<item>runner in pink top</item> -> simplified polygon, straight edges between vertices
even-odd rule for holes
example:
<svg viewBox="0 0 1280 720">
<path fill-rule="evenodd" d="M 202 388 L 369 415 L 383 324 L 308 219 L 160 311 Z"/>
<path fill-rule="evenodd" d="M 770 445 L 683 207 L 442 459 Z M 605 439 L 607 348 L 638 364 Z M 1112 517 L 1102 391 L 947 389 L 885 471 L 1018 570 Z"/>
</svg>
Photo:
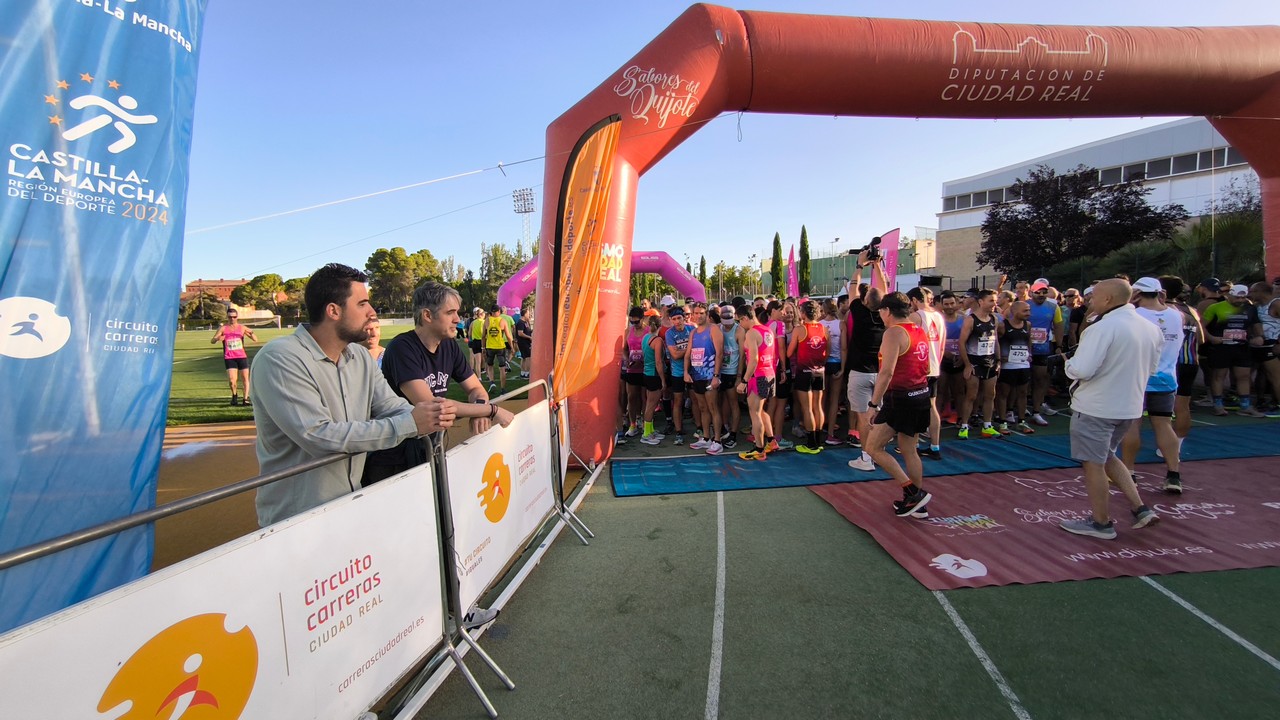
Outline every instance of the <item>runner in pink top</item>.
<svg viewBox="0 0 1280 720">
<path fill-rule="evenodd" d="M 230 309 L 227 315 L 227 323 L 220 327 L 211 340 L 211 344 L 222 342 L 224 346 L 224 362 L 231 391 L 231 406 L 237 406 L 243 404 L 237 392 L 238 374 L 243 371 L 244 379 L 244 388 L 243 405 L 250 406 L 250 372 L 248 359 L 244 344 L 245 336 L 257 343 L 258 340 L 251 329 L 238 323 L 238 310 Z"/>
<path fill-rule="evenodd" d="M 741 323 L 744 329 L 742 381 L 738 383 L 737 392 L 747 395 L 748 411 L 752 428 L 753 449 L 740 453 L 739 457 L 745 460 L 764 460 L 773 440 L 773 432 L 770 417 L 765 411 L 765 401 L 773 396 L 776 378 L 774 361 L 777 353 L 777 341 L 767 324 L 769 311 L 766 307 L 755 308 L 755 317 L 749 314 L 744 317 Z"/>
</svg>

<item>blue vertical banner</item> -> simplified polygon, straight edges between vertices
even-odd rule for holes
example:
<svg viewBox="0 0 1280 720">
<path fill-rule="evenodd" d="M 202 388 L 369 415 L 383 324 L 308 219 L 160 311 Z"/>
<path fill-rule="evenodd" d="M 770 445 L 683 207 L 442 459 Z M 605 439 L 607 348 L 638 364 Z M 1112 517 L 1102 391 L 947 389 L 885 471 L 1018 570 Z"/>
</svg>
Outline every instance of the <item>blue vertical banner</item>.
<svg viewBox="0 0 1280 720">
<path fill-rule="evenodd" d="M 198 54 L 205 0 L 26 0 L 6 3 L 0 21 L 0 164 L 5 170 L 0 201 L 0 418 L 0 552 L 6 552 L 153 506 L 166 417 L 180 285 L 181 252 Z M 140 528 L 0 572 L 0 633 L 146 574 L 152 561 L 152 529 Z"/>
</svg>

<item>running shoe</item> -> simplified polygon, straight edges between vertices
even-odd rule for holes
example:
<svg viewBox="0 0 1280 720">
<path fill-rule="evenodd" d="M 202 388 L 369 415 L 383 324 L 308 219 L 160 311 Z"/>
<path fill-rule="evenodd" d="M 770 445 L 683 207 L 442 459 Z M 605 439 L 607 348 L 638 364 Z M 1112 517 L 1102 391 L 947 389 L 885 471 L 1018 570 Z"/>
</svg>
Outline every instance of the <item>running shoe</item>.
<svg viewBox="0 0 1280 720">
<path fill-rule="evenodd" d="M 981 437 L 988 438 L 992 438 L 1001 437 L 1001 433 L 995 428 L 989 425 L 985 425 L 981 430 Z"/>
<path fill-rule="evenodd" d="M 641 434 L 641 429 L 637 423 L 632 423 L 628 428 L 625 434 L 628 437 L 634 437 Z"/>
<path fill-rule="evenodd" d="M 1035 430 L 1028 424 L 1024 421 L 1019 423 L 1016 429 L 1020 432 L 1024 434 L 1034 434 Z"/>
<path fill-rule="evenodd" d="M 1008 435 L 1012 432 L 1009 427 L 1009 422 L 1002 422 L 995 427 L 1000 435 Z"/>
<path fill-rule="evenodd" d="M 230 406 L 240 406 L 240 400 L 239 396 L 233 395 L 230 400 Z"/>
<path fill-rule="evenodd" d="M 777 452 L 782 449 L 779 444 L 776 438 L 769 442 L 765 449 L 765 452 Z"/>
<path fill-rule="evenodd" d="M 623 445 L 627 443 L 628 439 L 623 431 L 618 431 L 615 435 L 615 445 Z"/>
<path fill-rule="evenodd" d="M 689 449 L 701 450 L 705 449 L 712 443 L 703 439 L 695 434 L 696 440 L 688 445 Z"/>
<path fill-rule="evenodd" d="M 839 446 L 845 444 L 840 440 L 833 434 L 828 434 L 824 442 L 825 445 L 830 446 Z"/>
<path fill-rule="evenodd" d="M 1006 412 L 1005 421 L 1010 424 L 1016 424 L 1018 421 L 1015 413 L 1011 410 Z"/>
<path fill-rule="evenodd" d="M 680 446 L 684 445 L 684 438 L 682 434 L 676 434 L 673 443 L 676 446 Z"/>
<path fill-rule="evenodd" d="M 1141 505 L 1137 510 L 1131 510 L 1134 520 L 1132 527 L 1135 529 L 1145 528 L 1158 522 L 1160 518 L 1157 514 L 1145 505 Z"/>
<path fill-rule="evenodd" d="M 934 449 L 930 447 L 926 447 L 919 450 L 919 455 L 923 458 L 940 461 L 942 458 L 941 449 Z"/>
<path fill-rule="evenodd" d="M 958 438 L 962 440 L 969 440 L 969 425 L 963 425 L 959 427 L 958 434 Z"/>
<path fill-rule="evenodd" d="M 860 438 L 856 431 L 850 431 L 847 436 L 845 444 L 849 447 L 857 448 L 861 448 L 862 446 Z"/>
<path fill-rule="evenodd" d="M 647 445 L 656 446 L 661 443 L 665 436 L 657 433 L 644 435 L 641 439 L 640 442 Z"/>
<path fill-rule="evenodd" d="M 252 403 L 249 397 L 248 398 L 247 396 L 243 398 L 242 403 L 243 406 L 252 406 Z"/>
<path fill-rule="evenodd" d="M 491 382 L 489 386 L 488 387 L 488 391 L 491 395 L 497 388 L 497 384 L 492 382 Z"/>
<path fill-rule="evenodd" d="M 795 451 L 801 454 L 812 455 L 817 454 L 821 450 L 820 446 L 818 449 L 814 449 L 804 444 L 795 444 Z"/>
<path fill-rule="evenodd" d="M 920 489 L 918 489 L 914 494 L 907 496 L 901 501 L 894 501 L 893 505 L 896 514 L 900 517 L 910 516 L 922 511 L 932 498 L 931 494 Z"/>
<path fill-rule="evenodd" d="M 867 472 L 875 470 L 875 463 L 864 453 L 858 458 L 847 462 L 848 466 L 853 469 Z"/>
<path fill-rule="evenodd" d="M 1280 418 L 1280 408 L 1273 408 L 1263 411 L 1264 416 L 1267 418 Z"/>
<path fill-rule="evenodd" d="M 1214 416 L 1225 416 L 1229 414 L 1225 407 L 1221 406 L 1215 405 L 1211 411 Z"/>
<path fill-rule="evenodd" d="M 486 609 L 474 607 L 471 611 L 465 614 L 463 618 L 463 627 L 467 630 L 475 630 L 495 620 L 498 616 L 500 611 L 496 609 Z"/>
<path fill-rule="evenodd" d="M 775 441 L 779 449 L 784 450 L 793 449 L 796 445 L 792 442 L 783 438 L 775 438 Z"/>
<path fill-rule="evenodd" d="M 1042 402 L 1040 409 L 1040 414 L 1047 416 L 1053 416 L 1058 414 L 1058 411 L 1049 406 L 1047 402 Z"/>
<path fill-rule="evenodd" d="M 1266 417 L 1266 415 L 1255 408 L 1251 407 L 1247 408 L 1243 408 L 1236 413 L 1241 416 L 1260 418 Z"/>
<path fill-rule="evenodd" d="M 1182 487 L 1180 477 L 1167 476 L 1163 488 L 1166 493 L 1172 494 L 1181 495 L 1183 490 Z"/>
<path fill-rule="evenodd" d="M 1204 397 L 1193 402 L 1193 405 L 1206 408 L 1213 407 L 1214 403 L 1211 397 Z"/>
<path fill-rule="evenodd" d="M 705 450 L 706 454 L 711 455 L 720 455 L 723 451 L 723 447 L 720 443 L 712 441 L 706 445 Z"/>
<path fill-rule="evenodd" d="M 737 444 L 736 438 L 731 435 L 720 443 L 725 449 L 729 449 L 731 450 L 735 448 Z"/>
<path fill-rule="evenodd" d="M 739 453 L 738 455 L 740 459 L 751 461 L 762 461 L 767 459 L 767 453 L 762 449 L 758 449 L 754 448 L 751 450 Z"/>
<path fill-rule="evenodd" d="M 799 423 L 794 423 L 792 429 L 792 433 L 794 437 L 800 438 L 804 437 L 808 434 Z"/>
<path fill-rule="evenodd" d="M 1081 520 L 1064 520 L 1059 525 L 1062 529 L 1074 534 L 1110 540 L 1117 538 L 1114 522 L 1110 521 L 1104 525 L 1091 518 Z"/>
<path fill-rule="evenodd" d="M 1032 415 L 1031 419 L 1034 424 L 1041 426 L 1046 426 L 1050 423 L 1039 413 L 1036 413 Z"/>
<path fill-rule="evenodd" d="M 910 517 L 917 519 L 929 519 L 929 513 L 927 508 L 923 508 L 918 510 L 911 513 Z"/>
</svg>

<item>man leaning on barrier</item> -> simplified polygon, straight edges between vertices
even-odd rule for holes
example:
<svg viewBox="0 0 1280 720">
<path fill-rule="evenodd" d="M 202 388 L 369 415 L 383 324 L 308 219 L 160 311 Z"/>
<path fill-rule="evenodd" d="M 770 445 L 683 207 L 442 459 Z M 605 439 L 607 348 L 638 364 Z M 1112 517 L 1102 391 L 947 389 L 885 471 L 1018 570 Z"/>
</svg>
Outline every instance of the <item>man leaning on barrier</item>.
<svg viewBox="0 0 1280 720">
<path fill-rule="evenodd" d="M 388 346 L 382 361 L 382 373 L 390 387 L 396 394 L 414 403 L 443 402 L 452 416 L 469 418 L 472 432 L 478 434 L 487 431 L 493 422 L 507 428 L 514 418 L 512 413 L 490 402 L 488 393 L 468 362 L 459 344 L 455 342 L 461 302 L 459 292 L 446 285 L 428 280 L 413 293 L 414 330 L 395 337 Z M 367 486 L 426 461 L 425 449 L 418 438 L 409 438 L 396 447 L 370 454 L 362 484 Z M 450 380 L 460 383 L 469 401 L 461 404 L 445 398 Z"/>
<path fill-rule="evenodd" d="M 455 408 L 436 398 L 414 405 L 395 395 L 384 380 L 369 352 L 358 344 L 367 337 L 378 316 L 369 301 L 365 273 L 341 264 L 328 264 L 314 273 L 305 287 L 304 300 L 309 322 L 300 326 L 295 333 L 269 342 L 255 357 L 252 366 L 257 388 L 255 416 L 260 473 L 278 472 L 331 453 L 353 453 L 351 457 L 259 488 L 256 501 L 259 524 L 264 527 L 359 489 L 367 452 L 395 447 L 404 440 L 449 427 L 455 418 Z"/>
</svg>

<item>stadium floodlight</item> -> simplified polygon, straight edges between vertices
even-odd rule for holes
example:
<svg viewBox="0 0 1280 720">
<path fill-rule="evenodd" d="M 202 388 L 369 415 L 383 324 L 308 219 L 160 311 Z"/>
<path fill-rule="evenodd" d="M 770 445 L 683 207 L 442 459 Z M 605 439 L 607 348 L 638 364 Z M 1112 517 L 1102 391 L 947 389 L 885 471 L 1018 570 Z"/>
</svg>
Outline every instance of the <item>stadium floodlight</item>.
<svg viewBox="0 0 1280 720">
<path fill-rule="evenodd" d="M 521 188 L 516 190 L 512 193 L 514 204 L 514 212 L 518 214 L 530 214 L 534 212 L 534 197 L 532 188 Z"/>
</svg>

